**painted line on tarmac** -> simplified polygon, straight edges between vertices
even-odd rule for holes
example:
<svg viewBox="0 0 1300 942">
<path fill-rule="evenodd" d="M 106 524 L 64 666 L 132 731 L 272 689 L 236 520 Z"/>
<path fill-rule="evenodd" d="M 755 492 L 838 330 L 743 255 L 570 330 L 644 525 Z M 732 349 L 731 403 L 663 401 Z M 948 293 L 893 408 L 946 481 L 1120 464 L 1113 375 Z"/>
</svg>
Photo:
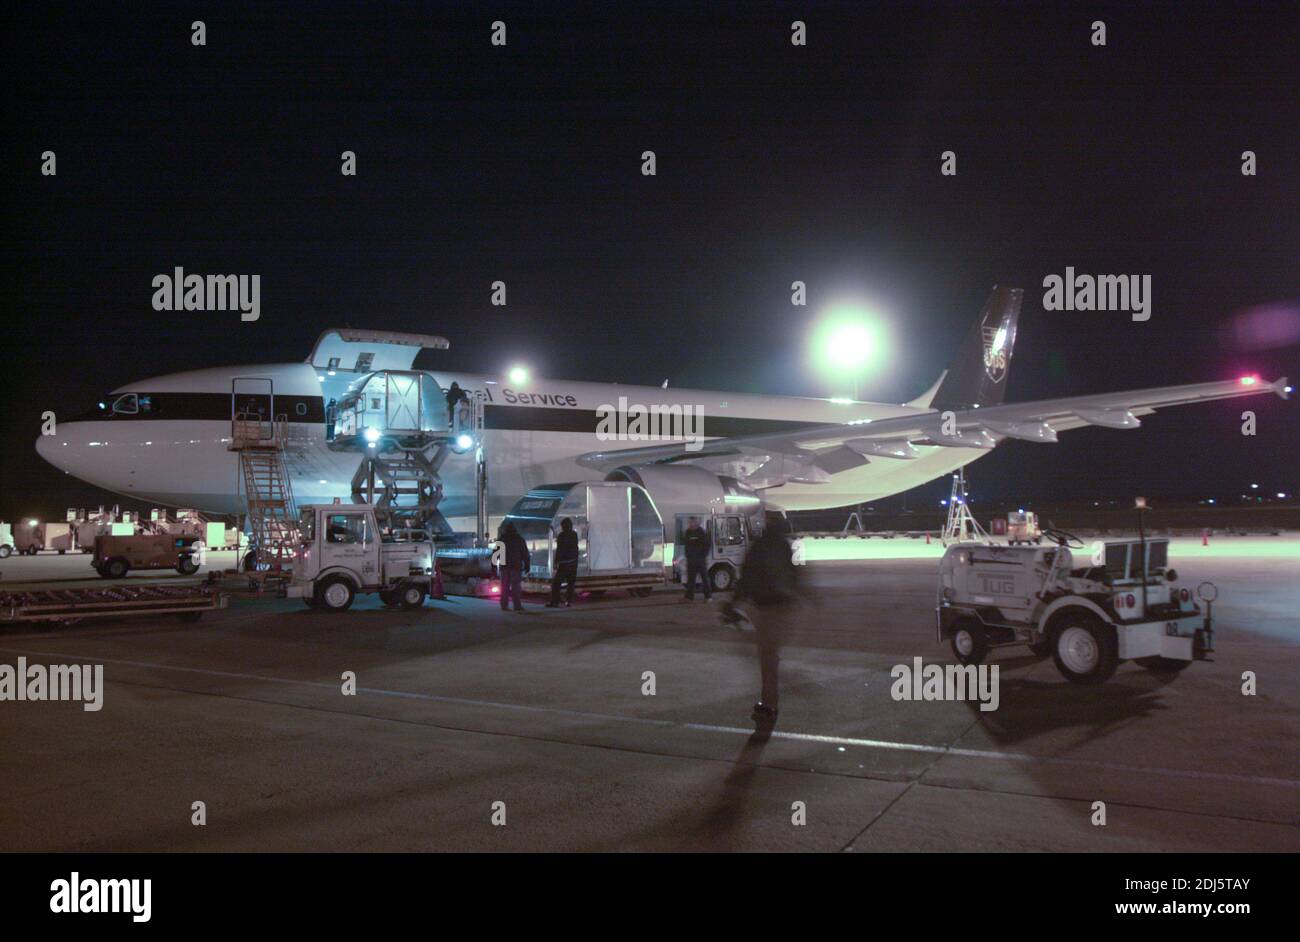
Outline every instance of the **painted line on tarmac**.
<svg viewBox="0 0 1300 942">
<path fill-rule="evenodd" d="M 1184 778 L 1198 780 L 1300 788 L 1298 780 L 1156 767 L 1146 767 L 1084 759 L 971 749 L 956 747 L 773 730 L 770 735 L 771 739 L 1010 762 L 1056 764 L 1110 771 Z M 380 688 L 358 687 L 358 692 L 393 698 L 615 722 L 648 727 L 669 728 L 750 737 L 755 731 L 750 728 L 627 716 L 523 704 L 517 704 Z M 314 681 L 129 660 L 88 657 L 66 653 L 0 648 L 0 653 L 72 660 L 195 674 L 213 677 L 337 690 L 338 683 Z"/>
</svg>

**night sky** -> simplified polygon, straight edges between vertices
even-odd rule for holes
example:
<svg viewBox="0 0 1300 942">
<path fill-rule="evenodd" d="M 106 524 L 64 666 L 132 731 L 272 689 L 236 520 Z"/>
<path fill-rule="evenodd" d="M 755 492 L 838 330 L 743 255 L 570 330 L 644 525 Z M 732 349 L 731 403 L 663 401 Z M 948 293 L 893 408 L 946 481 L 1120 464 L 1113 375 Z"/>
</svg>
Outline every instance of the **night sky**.
<svg viewBox="0 0 1300 942">
<path fill-rule="evenodd" d="M 420 365 L 491 371 L 524 361 L 540 376 L 806 395 L 842 395 L 850 391 L 811 368 L 806 341 L 819 306 L 845 289 L 868 293 L 890 316 L 894 340 L 886 368 L 861 380 L 861 397 L 897 402 L 919 395 L 945 366 L 995 282 L 1027 288 L 1007 397 L 1010 401 L 1235 377 L 1245 372 L 1300 378 L 1300 18 L 1292 4 L 911 5 L 884 3 L 302 4 L 295 3 L 55 6 L 7 12 L 6 266 L 1 520 L 108 500 L 52 471 L 32 450 L 44 409 L 71 417 L 114 387 L 146 376 L 221 364 L 302 360 L 321 329 L 337 324 L 444 334 L 452 351 L 422 354 Z M 1271 398 L 1168 410 L 1133 432 L 1081 429 L 1052 447 L 1010 442 L 971 469 L 976 493 L 1037 500 L 1144 493 L 1184 498 L 1237 495 L 1249 481 L 1290 493 L 1300 488 L 1300 406 Z M 262 318 L 153 311 L 151 278 L 180 264 L 189 272 L 261 274 Z M 1153 317 L 1042 310 L 1042 278 L 1065 271 L 1152 275 Z M 1240 435 L 1242 408 L 1257 410 L 1259 435 Z M 809 307 L 790 306 L 790 283 L 808 283 Z M 356 151 L 358 176 L 340 175 L 341 151 Z M 508 283 L 508 307 L 489 304 L 494 280 Z M 490 23 L 506 21 L 508 46 L 490 45 Z M 791 46 L 790 23 L 807 22 L 808 46 Z M 1241 151 L 1257 152 L 1258 176 L 1241 175 Z M 56 151 L 58 176 L 41 176 L 40 154 Z M 957 176 L 939 174 L 942 151 L 957 152 Z M 641 151 L 657 152 L 657 176 L 641 175 Z M 1106 21 L 1107 46 L 1090 44 L 1090 23 Z M 191 46 L 190 23 L 206 22 L 207 46 Z"/>
</svg>

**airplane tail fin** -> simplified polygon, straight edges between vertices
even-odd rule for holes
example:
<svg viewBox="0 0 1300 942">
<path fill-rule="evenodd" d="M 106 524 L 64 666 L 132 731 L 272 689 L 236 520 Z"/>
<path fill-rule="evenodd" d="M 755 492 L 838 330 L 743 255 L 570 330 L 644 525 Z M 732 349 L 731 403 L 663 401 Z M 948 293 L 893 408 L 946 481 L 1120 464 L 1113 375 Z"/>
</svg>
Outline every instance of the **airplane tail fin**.
<svg viewBox="0 0 1300 942">
<path fill-rule="evenodd" d="M 995 286 L 978 320 L 963 342 L 950 366 L 932 389 L 910 404 L 942 410 L 963 410 L 978 406 L 998 405 L 1004 401 L 1006 384 L 1023 297 L 1023 289 L 1003 286 Z"/>
</svg>

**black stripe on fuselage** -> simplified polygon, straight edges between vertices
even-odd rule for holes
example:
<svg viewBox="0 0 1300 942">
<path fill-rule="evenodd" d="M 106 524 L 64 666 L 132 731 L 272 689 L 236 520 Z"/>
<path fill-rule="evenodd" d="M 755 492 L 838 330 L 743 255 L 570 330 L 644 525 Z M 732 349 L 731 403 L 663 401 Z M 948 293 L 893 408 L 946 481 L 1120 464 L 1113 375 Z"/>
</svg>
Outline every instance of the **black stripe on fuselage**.
<svg viewBox="0 0 1300 942">
<path fill-rule="evenodd" d="M 70 421 L 96 421 L 194 420 L 229 421 L 232 416 L 232 396 L 226 393 L 140 392 L 142 411 L 132 414 L 96 410 L 76 417 Z M 484 425 L 487 430 L 555 432 L 594 434 L 605 415 L 592 410 L 512 405 L 484 404 Z M 745 436 L 786 431 L 810 425 L 808 421 L 705 415 L 698 433 L 712 438 Z M 325 410 L 323 397 L 275 394 L 274 413 L 286 415 L 290 423 L 324 424 Z M 237 409 L 266 414 L 271 406 L 266 396 L 239 394 Z M 627 419 L 624 415 L 619 422 L 620 427 L 627 428 Z"/>
<path fill-rule="evenodd" d="M 114 412 L 107 410 L 94 410 L 76 417 L 71 421 L 223 420 L 231 421 L 233 404 L 239 411 L 248 411 L 265 415 L 270 413 L 272 406 L 269 396 L 240 393 L 233 401 L 231 393 L 202 393 L 137 391 L 138 411 L 134 413 Z M 276 415 L 286 415 L 288 422 L 321 424 L 325 421 L 324 403 L 321 396 L 304 396 L 285 394 L 275 394 L 273 406 Z"/>
<path fill-rule="evenodd" d="M 487 404 L 484 413 L 484 426 L 490 430 L 545 431 L 594 434 L 602 420 L 609 422 L 604 413 L 578 409 Z M 705 415 L 695 433 L 712 437 L 734 437 L 786 431 L 809 426 L 809 421 L 768 419 L 733 416 L 713 416 Z M 628 421 L 625 413 L 618 421 L 619 427 L 626 428 Z"/>
</svg>

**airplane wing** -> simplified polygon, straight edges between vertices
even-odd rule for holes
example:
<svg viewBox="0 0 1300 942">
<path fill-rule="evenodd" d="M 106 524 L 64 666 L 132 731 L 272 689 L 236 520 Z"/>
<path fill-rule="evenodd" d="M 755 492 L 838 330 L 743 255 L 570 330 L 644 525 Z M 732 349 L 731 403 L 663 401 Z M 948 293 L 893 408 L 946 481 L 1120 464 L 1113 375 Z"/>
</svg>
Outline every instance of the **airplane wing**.
<svg viewBox="0 0 1300 942">
<path fill-rule="evenodd" d="M 1011 404 L 974 405 L 964 409 L 927 409 L 889 418 L 814 425 L 776 433 L 706 440 L 701 450 L 688 451 L 685 442 L 587 453 L 577 460 L 581 465 L 605 471 L 624 465 L 672 462 L 706 463 L 748 456 L 766 461 L 746 480 L 754 487 L 768 487 L 783 483 L 825 483 L 832 474 L 875 460 L 907 460 L 919 457 L 916 445 L 990 449 L 1006 438 L 1045 443 L 1057 441 L 1057 432 L 1093 425 L 1117 429 L 1137 429 L 1141 417 L 1165 407 L 1272 393 L 1287 399 L 1291 390 L 1285 377 L 1268 384 L 1254 376 L 1236 380 L 1154 388 Z"/>
</svg>

